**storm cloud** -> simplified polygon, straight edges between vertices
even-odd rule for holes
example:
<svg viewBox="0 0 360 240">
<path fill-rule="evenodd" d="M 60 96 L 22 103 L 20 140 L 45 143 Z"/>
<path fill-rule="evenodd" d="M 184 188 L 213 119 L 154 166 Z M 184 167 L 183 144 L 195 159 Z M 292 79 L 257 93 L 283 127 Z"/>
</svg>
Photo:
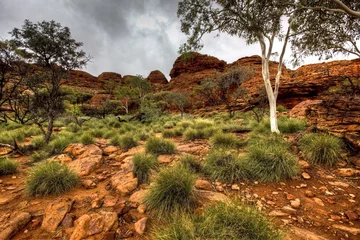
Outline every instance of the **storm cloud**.
<svg viewBox="0 0 360 240">
<path fill-rule="evenodd" d="M 73 38 L 84 43 L 84 50 L 93 57 L 92 61 L 88 64 L 85 70 L 96 76 L 105 71 L 117 72 L 123 75 L 129 74 L 133 75 L 140 74 L 146 76 L 153 70 L 159 69 L 168 77 L 173 64 L 178 55 L 179 46 L 186 41 L 186 37 L 180 30 L 180 22 L 176 14 L 179 1 L 175 0 L 0 0 L 0 39 L 6 39 L 10 37 L 8 33 L 15 27 L 20 28 L 24 20 L 28 19 L 33 22 L 54 20 L 71 29 Z M 218 37 L 214 34 L 210 34 L 203 37 L 204 47 L 201 53 L 212 55 L 229 63 L 235 61 L 241 57 L 259 54 L 261 49 L 256 45 L 247 46 L 241 39 L 223 34 Z"/>
</svg>

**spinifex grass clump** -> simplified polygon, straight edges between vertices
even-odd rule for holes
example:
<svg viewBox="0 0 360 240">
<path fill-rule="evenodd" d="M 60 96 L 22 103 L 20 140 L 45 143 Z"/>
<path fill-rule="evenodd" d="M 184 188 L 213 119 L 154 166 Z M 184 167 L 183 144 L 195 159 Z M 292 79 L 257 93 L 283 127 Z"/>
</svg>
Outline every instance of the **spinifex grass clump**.
<svg viewBox="0 0 360 240">
<path fill-rule="evenodd" d="M 296 159 L 294 155 L 290 153 L 289 149 L 289 145 L 284 141 L 280 135 L 271 134 L 264 136 L 259 136 L 254 139 L 250 140 L 250 145 L 248 151 L 248 161 L 249 167 L 252 177 L 261 181 L 265 182 L 274 181 L 276 182 L 294 177 L 299 174 L 299 168 Z"/>
<path fill-rule="evenodd" d="M 218 180 L 222 182 L 233 183 L 231 182 L 240 181 L 249 178 L 248 168 L 246 160 L 242 157 L 238 157 L 235 153 L 229 153 L 222 151 L 214 151 L 209 153 L 204 163 L 203 168 L 204 172 L 213 180 Z"/>
<path fill-rule="evenodd" d="M 179 159 L 181 166 L 190 170 L 191 172 L 196 173 L 200 173 L 202 171 L 202 167 L 200 163 L 197 161 L 193 155 L 188 154 L 183 156 Z"/>
<path fill-rule="evenodd" d="M 39 195 L 43 196 L 50 195 L 57 195 L 67 191 L 73 188 L 77 183 L 79 179 L 77 175 L 67 167 L 56 162 L 45 162 L 35 166 L 31 169 L 30 173 L 26 182 L 26 192 L 30 195 L 34 196 Z"/>
<path fill-rule="evenodd" d="M 80 138 L 80 142 L 86 145 L 95 143 L 95 138 L 91 135 L 88 133 L 84 133 Z"/>
<path fill-rule="evenodd" d="M 281 133 L 293 133 L 301 131 L 304 131 L 307 127 L 308 126 L 305 120 L 303 119 L 289 118 L 285 117 L 282 117 L 278 118 L 278 127 Z"/>
<path fill-rule="evenodd" d="M 202 215 L 195 219 L 195 230 L 197 239 L 233 239 L 231 240 L 240 239 L 252 239 L 271 240 L 282 239 L 281 233 L 275 228 L 271 224 L 265 215 L 254 208 L 249 206 L 241 205 L 230 203 L 222 203 L 220 202 L 207 208 Z"/>
<path fill-rule="evenodd" d="M 145 197 L 144 202 L 149 209 L 155 210 L 156 215 L 161 216 L 165 216 L 174 213 L 188 212 L 194 208 L 196 201 L 196 195 L 194 191 L 194 186 L 196 178 L 189 170 L 180 166 L 176 166 L 172 168 L 165 168 L 160 171 L 154 182 L 151 186 L 148 193 Z"/>
<path fill-rule="evenodd" d="M 299 141 L 299 146 L 306 156 L 306 158 L 315 163 L 320 164 L 324 164 L 328 166 L 332 166 L 336 164 L 339 160 L 341 156 L 342 148 L 343 145 L 340 139 L 327 134 L 321 134 L 311 133 L 306 135 Z"/>
<path fill-rule="evenodd" d="M 175 152 L 175 145 L 170 141 L 162 139 L 162 138 L 153 137 L 148 139 L 145 146 L 146 152 L 152 154 L 156 155 L 169 154 L 174 154 Z"/>
<path fill-rule="evenodd" d="M 227 239 L 234 240 L 245 239 L 250 240 L 254 239 L 269 240 L 278 240 L 282 239 L 282 233 L 272 225 L 269 219 L 264 214 L 252 207 L 244 205 L 231 203 L 224 203 L 220 202 L 207 207 L 201 215 L 191 216 L 193 215 L 182 215 L 171 218 L 165 226 L 157 227 L 154 232 L 154 238 L 160 240 L 187 239 L 185 240 L 208 239 Z"/>
<path fill-rule="evenodd" d="M 7 158 L 0 157 L 0 176 L 3 175 L 13 174 L 17 172 L 17 166 L 18 166 L 17 162 L 14 161 Z"/>
<path fill-rule="evenodd" d="M 157 158 L 153 155 L 143 153 L 139 153 L 139 154 L 134 155 L 133 159 L 134 169 L 133 171 L 135 176 L 142 183 L 148 182 L 151 170 L 153 170 L 157 169 L 158 165 L 158 163 Z"/>
<path fill-rule="evenodd" d="M 113 136 L 111 139 L 111 144 L 115 146 L 119 146 L 126 151 L 130 149 L 131 148 L 136 147 L 138 144 L 134 136 L 135 135 L 130 134 L 126 134 L 121 136 L 117 135 Z"/>
<path fill-rule="evenodd" d="M 178 137 L 182 136 L 183 132 L 183 130 L 181 128 L 177 127 L 172 129 L 167 129 L 163 130 L 162 134 L 164 138 L 169 138 Z"/>
<path fill-rule="evenodd" d="M 211 144 L 213 148 L 219 148 L 228 149 L 240 147 L 242 144 L 242 143 L 237 137 L 232 134 L 219 132 L 220 133 L 216 133 L 210 140 Z"/>
</svg>

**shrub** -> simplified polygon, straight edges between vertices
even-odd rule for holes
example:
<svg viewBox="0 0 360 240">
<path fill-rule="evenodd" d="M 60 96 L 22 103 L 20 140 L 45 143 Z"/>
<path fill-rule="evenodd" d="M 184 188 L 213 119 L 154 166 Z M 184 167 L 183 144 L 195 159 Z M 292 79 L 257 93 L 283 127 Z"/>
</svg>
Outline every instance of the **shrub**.
<svg viewBox="0 0 360 240">
<path fill-rule="evenodd" d="M 60 194 L 73 188 L 77 184 L 79 177 L 67 167 L 60 164 L 56 162 L 46 162 L 37 165 L 31 170 L 26 183 L 25 189 L 28 194 L 34 196 L 39 195 L 43 196 L 55 194 L 56 195 Z"/>
<path fill-rule="evenodd" d="M 68 145 L 77 141 L 76 135 L 72 134 L 66 134 L 64 133 L 60 134 L 59 132 L 59 134 L 55 136 L 53 140 L 51 141 L 50 142 L 46 149 L 46 151 L 50 153 L 50 155 L 54 154 L 58 154 L 62 152 Z"/>
<path fill-rule="evenodd" d="M 144 199 L 144 202 L 148 207 L 150 209 L 156 210 L 156 214 L 159 216 L 163 216 L 168 215 L 171 213 L 179 213 L 185 211 L 189 211 L 193 209 L 195 205 L 196 201 L 196 195 L 194 191 L 194 186 L 196 178 L 190 171 L 186 169 L 179 166 L 174 166 L 176 167 L 170 168 L 162 169 L 159 173 Z"/>
<path fill-rule="evenodd" d="M 235 148 L 239 147 L 243 144 L 241 142 L 236 136 L 232 135 L 233 134 L 218 132 L 220 133 L 215 134 L 210 140 L 213 148 L 226 148 L 224 149 Z"/>
<path fill-rule="evenodd" d="M 278 117 L 278 127 L 281 133 L 293 133 L 305 130 L 307 127 L 308 126 L 305 120 L 301 119 L 291 118 L 284 117 L 280 117 L 279 119 Z"/>
<path fill-rule="evenodd" d="M 247 126 L 241 125 L 243 124 L 235 123 L 230 123 L 232 124 L 227 124 L 221 127 L 222 131 L 226 132 L 237 133 L 249 132 L 251 129 Z"/>
<path fill-rule="evenodd" d="M 288 110 L 285 106 L 281 105 L 278 105 L 277 107 L 277 111 L 281 113 L 283 112 L 287 112 Z"/>
<path fill-rule="evenodd" d="M 169 138 L 178 137 L 182 136 L 183 132 L 182 133 L 182 129 L 178 128 L 173 128 L 175 129 L 165 129 L 162 133 L 163 137 L 165 138 Z"/>
<path fill-rule="evenodd" d="M 149 178 L 150 172 L 152 169 L 156 169 L 158 166 L 158 162 L 156 157 L 152 155 L 148 155 L 143 153 L 138 154 L 134 155 L 133 161 L 134 167 L 134 171 L 133 169 L 134 174 L 138 179 L 141 183 L 148 182 Z"/>
<path fill-rule="evenodd" d="M 33 163 L 41 161 L 49 157 L 49 154 L 44 151 L 35 151 L 31 156 L 31 162 L 33 162 Z"/>
<path fill-rule="evenodd" d="M 156 155 L 169 154 L 174 154 L 175 152 L 175 145 L 170 141 L 162 139 L 162 138 L 153 137 L 148 139 L 145 146 L 146 152 L 152 154 Z"/>
<path fill-rule="evenodd" d="M 80 141 L 81 143 L 86 145 L 95 143 L 95 141 L 94 137 L 87 133 L 85 133 L 80 137 Z"/>
<path fill-rule="evenodd" d="M 44 136 L 38 136 L 32 139 L 31 140 L 31 144 L 35 149 L 39 149 L 43 147 L 45 144 L 44 140 Z"/>
<path fill-rule="evenodd" d="M 112 130 L 109 130 L 105 132 L 103 136 L 103 137 L 107 139 L 111 139 L 117 136 L 117 133 L 116 132 Z"/>
<path fill-rule="evenodd" d="M 307 159 L 315 163 L 320 164 L 324 164 L 328 166 L 332 166 L 337 163 L 341 156 L 342 148 L 343 145 L 340 139 L 327 134 L 321 134 L 311 133 L 303 136 L 299 143 L 299 147 L 304 153 Z"/>
<path fill-rule="evenodd" d="M 7 158 L 0 158 L 0 176 L 3 175 L 13 174 L 17 172 L 17 166 L 18 166 L 17 162 L 13 161 L 14 160 L 10 160 Z"/>
<path fill-rule="evenodd" d="M 282 235 L 279 230 L 275 229 L 271 224 L 271 223 L 264 214 L 252 207 L 230 203 L 224 203 L 220 202 L 215 205 L 208 207 L 203 214 L 195 219 L 195 230 L 197 239 L 254 239 L 271 240 L 282 239 Z"/>
<path fill-rule="evenodd" d="M 147 140 L 150 136 L 150 134 L 144 130 L 141 131 L 136 134 L 136 138 L 142 141 L 143 141 Z"/>
<path fill-rule="evenodd" d="M 67 127 L 66 129 L 71 132 L 75 133 L 81 130 L 81 127 L 78 125 L 74 123 L 70 123 Z"/>
<path fill-rule="evenodd" d="M 243 180 L 249 178 L 248 167 L 246 161 L 242 158 L 238 157 L 233 153 L 226 153 L 222 151 L 212 151 L 207 157 L 204 164 L 203 169 L 204 171 L 211 179 L 216 180 L 223 182 L 234 183 L 232 182 Z"/>
<path fill-rule="evenodd" d="M 196 130 L 196 129 L 189 128 L 183 133 L 184 139 L 184 140 L 188 140 L 203 139 L 205 138 L 203 131 Z"/>
<path fill-rule="evenodd" d="M 273 134 L 261 137 L 263 138 L 259 137 L 255 140 L 254 139 L 250 140 L 250 145 L 248 155 L 248 160 L 250 168 L 251 175 L 255 178 L 259 180 L 264 182 L 273 181 L 277 182 L 283 180 L 291 178 L 297 175 L 299 171 L 299 168 L 295 156 L 290 153 L 288 144 L 281 139 L 281 137 L 276 134 Z"/>
<path fill-rule="evenodd" d="M 90 131 L 90 135 L 97 138 L 102 138 L 105 134 L 106 129 L 102 128 L 103 129 L 93 129 Z M 112 130 L 111 132 L 113 132 Z"/>
<path fill-rule="evenodd" d="M 193 224 L 194 219 L 190 216 L 188 216 L 184 214 L 183 214 L 179 216 L 176 216 L 167 221 L 166 225 L 161 227 L 157 227 L 153 235 L 155 240 L 194 240 L 196 239 L 195 235 L 194 222 Z"/>
<path fill-rule="evenodd" d="M 186 168 L 192 172 L 195 173 L 200 173 L 202 171 L 202 167 L 200 163 L 196 161 L 193 155 L 188 154 L 183 156 L 180 159 L 180 163 L 182 167 Z"/>
<path fill-rule="evenodd" d="M 118 142 L 120 147 L 126 151 L 130 149 L 131 148 L 136 147 L 138 144 L 133 135 L 127 134 L 124 135 L 120 137 L 119 138 L 119 142 Z"/>
</svg>

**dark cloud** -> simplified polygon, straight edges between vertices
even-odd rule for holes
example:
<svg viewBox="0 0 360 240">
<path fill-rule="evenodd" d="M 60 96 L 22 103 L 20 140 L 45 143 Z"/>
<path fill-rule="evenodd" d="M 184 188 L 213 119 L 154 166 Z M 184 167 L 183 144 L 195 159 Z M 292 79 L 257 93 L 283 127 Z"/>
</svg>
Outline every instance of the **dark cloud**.
<svg viewBox="0 0 360 240">
<path fill-rule="evenodd" d="M 186 36 L 180 32 L 180 25 L 177 15 L 177 0 L 0 0 L 0 38 L 5 39 L 9 37 L 8 32 L 15 27 L 20 27 L 25 19 L 29 19 L 34 22 L 45 20 L 54 20 L 70 28 L 75 39 L 84 43 L 84 50 L 94 57 L 85 70 L 96 76 L 105 71 L 117 72 L 123 75 L 130 74 L 140 74 L 146 76 L 153 70 L 158 69 L 168 76 L 174 62 L 178 55 L 179 46 L 186 41 Z M 258 46 L 246 46 L 241 39 L 224 35 L 214 39 L 215 33 L 204 37 L 205 48 L 200 52 L 215 56 L 228 62 L 234 61 L 241 57 L 260 53 Z"/>
</svg>

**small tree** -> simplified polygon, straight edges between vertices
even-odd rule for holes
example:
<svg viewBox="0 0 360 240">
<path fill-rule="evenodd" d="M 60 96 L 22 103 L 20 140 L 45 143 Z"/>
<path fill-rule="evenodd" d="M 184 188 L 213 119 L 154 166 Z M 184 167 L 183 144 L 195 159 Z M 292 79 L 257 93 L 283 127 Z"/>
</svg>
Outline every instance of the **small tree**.
<svg viewBox="0 0 360 240">
<path fill-rule="evenodd" d="M 132 77 L 125 80 L 126 85 L 130 88 L 135 90 L 136 91 L 137 99 L 138 103 L 139 103 L 144 99 L 147 94 L 151 92 L 151 85 L 147 80 L 147 79 L 140 75 L 135 76 L 137 77 Z"/>
<path fill-rule="evenodd" d="M 185 108 L 189 106 L 190 104 L 189 98 L 185 93 L 173 92 L 172 92 L 167 95 L 167 99 L 169 103 L 176 107 L 176 109 L 180 111 L 181 115 L 182 117 L 185 111 Z"/>
<path fill-rule="evenodd" d="M 62 26 L 54 21 L 33 23 L 26 19 L 21 29 L 15 28 L 10 32 L 12 38 L 11 43 L 18 49 L 27 55 L 26 62 L 35 64 L 39 68 L 32 74 L 26 78 L 26 86 L 31 92 L 31 101 L 29 105 L 23 107 L 28 109 L 31 113 L 31 117 L 36 125 L 38 125 L 44 135 L 44 140 L 46 144 L 49 142 L 53 129 L 53 124 L 55 120 L 64 109 L 62 101 L 64 95 L 60 92 L 61 79 L 66 78 L 68 70 L 79 68 L 85 65 L 91 58 L 86 56 L 85 52 L 79 49 L 83 44 L 74 40 L 71 36 L 70 29 Z M 47 127 L 43 128 L 46 121 Z"/>
<path fill-rule="evenodd" d="M 121 104 L 121 106 L 125 111 L 127 115 L 129 112 L 129 107 L 131 103 L 136 102 L 137 99 L 139 95 L 138 96 L 138 92 L 136 89 L 128 87 L 129 86 L 120 86 L 116 88 L 114 93 L 117 99 L 119 99 L 119 100 Z"/>
<path fill-rule="evenodd" d="M 270 110 L 270 121 L 271 131 L 279 133 L 277 121 L 276 108 L 277 99 L 283 65 L 283 59 L 288 41 L 290 36 L 293 22 L 291 14 L 292 7 L 279 0 L 240 0 L 236 1 L 230 0 L 184 0 L 179 3 L 178 14 L 181 21 L 181 30 L 189 36 L 187 43 L 181 47 L 181 52 L 187 52 L 193 49 L 199 49 L 203 46 L 200 41 L 204 34 L 216 31 L 244 38 L 248 44 L 259 43 L 261 49 L 262 67 L 262 74 L 269 102 Z M 270 58 L 274 53 L 273 48 L 275 39 L 283 40 L 283 46 L 279 58 L 278 71 L 275 78 L 275 82 L 271 84 L 269 67 Z M 283 24 L 286 17 L 288 18 L 288 24 Z M 285 32 L 281 31 L 285 26 Z M 287 1 L 293 4 L 294 1 Z"/>
</svg>

